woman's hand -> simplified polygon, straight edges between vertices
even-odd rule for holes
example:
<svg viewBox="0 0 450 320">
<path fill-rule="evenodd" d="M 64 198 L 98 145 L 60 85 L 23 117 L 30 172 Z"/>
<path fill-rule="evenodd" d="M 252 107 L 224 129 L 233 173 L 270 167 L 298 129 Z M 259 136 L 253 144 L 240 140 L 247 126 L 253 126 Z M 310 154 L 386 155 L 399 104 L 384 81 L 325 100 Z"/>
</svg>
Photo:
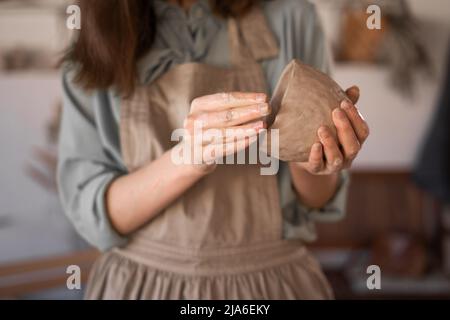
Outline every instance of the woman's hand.
<svg viewBox="0 0 450 320">
<path fill-rule="evenodd" d="M 355 86 L 347 89 L 346 94 L 352 102 L 343 101 L 340 108 L 333 110 L 333 121 L 337 130 L 337 139 L 335 139 L 330 129 L 326 126 L 319 128 L 318 133 L 320 141 L 313 146 L 310 154 L 309 161 L 304 163 L 297 163 L 295 164 L 304 169 L 308 172 L 315 175 L 328 175 L 339 172 L 343 169 L 351 167 L 352 163 L 357 156 L 369 135 L 369 128 L 366 122 L 355 106 L 359 98 L 359 88 Z"/>
<path fill-rule="evenodd" d="M 119 233 L 126 235 L 138 229 L 162 212 L 165 208 L 182 195 L 207 174 L 214 169 L 214 164 L 193 165 L 189 164 L 177 165 L 173 160 L 173 148 L 147 165 L 127 175 L 115 179 L 108 188 L 106 194 L 106 206 L 112 224 Z M 220 144 L 225 146 L 225 155 L 232 154 L 240 149 L 240 145 L 232 144 L 236 140 L 244 140 L 247 147 L 249 138 L 244 135 L 236 137 L 223 131 L 230 128 L 252 129 L 248 133 L 256 132 L 264 127 L 264 123 L 261 119 L 270 113 L 265 94 L 251 93 L 227 93 L 201 97 L 194 100 L 191 106 L 191 112 L 185 122 L 185 127 L 195 140 L 197 133 L 195 129 L 195 125 L 201 124 L 202 130 L 209 129 L 216 129 L 225 134 L 217 141 L 211 142 L 206 137 L 202 137 L 201 145 Z M 212 159 L 199 159 L 204 163 Z M 165 192 L 156 192 L 163 189 Z M 187 142 L 184 139 L 182 144 Z"/>
<path fill-rule="evenodd" d="M 232 92 L 230 93 L 221 93 L 199 97 L 194 100 L 191 105 L 191 111 L 184 124 L 184 128 L 188 132 L 188 136 L 183 139 L 184 143 L 189 143 L 192 151 L 190 160 L 197 164 L 200 169 L 208 173 L 212 171 L 215 167 L 215 160 L 219 158 L 234 154 L 248 147 L 250 143 L 256 141 L 258 134 L 266 125 L 263 118 L 270 114 L 270 108 L 267 102 L 267 95 L 260 93 L 252 93 Z M 222 150 L 217 155 L 214 151 L 218 149 Z M 211 153 L 204 150 L 213 150 Z M 193 150 L 200 147 L 200 150 Z"/>
<path fill-rule="evenodd" d="M 353 161 L 357 156 L 363 144 L 369 135 L 369 127 L 355 106 L 359 98 L 359 90 L 357 86 L 349 88 L 346 92 L 352 103 L 343 102 L 340 108 L 333 111 L 333 121 L 337 130 L 337 139 L 334 138 L 329 127 L 323 127 L 318 130 L 318 134 L 320 142 L 315 144 L 312 148 L 308 162 L 302 163 L 290 163 L 290 170 L 292 177 L 292 182 L 297 192 L 298 197 L 303 204 L 311 208 L 323 208 L 332 198 L 336 193 L 339 183 L 339 173 L 342 169 L 350 167 Z"/>
</svg>

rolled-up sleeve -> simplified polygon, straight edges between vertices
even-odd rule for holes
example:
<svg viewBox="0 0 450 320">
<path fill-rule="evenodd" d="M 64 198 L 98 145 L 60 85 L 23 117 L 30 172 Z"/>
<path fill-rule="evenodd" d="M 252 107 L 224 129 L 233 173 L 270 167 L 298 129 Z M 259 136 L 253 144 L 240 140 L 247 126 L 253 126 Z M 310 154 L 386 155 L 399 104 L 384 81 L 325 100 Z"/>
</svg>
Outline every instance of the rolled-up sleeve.
<svg viewBox="0 0 450 320">
<path fill-rule="evenodd" d="M 350 180 L 348 171 L 341 171 L 339 182 L 336 192 L 330 201 L 323 207 L 319 209 L 313 209 L 306 206 L 299 200 L 292 183 L 288 165 L 283 163 L 280 173 L 280 191 L 283 213 L 283 233 L 285 238 L 290 239 L 301 239 L 307 242 L 311 242 L 317 240 L 316 223 L 331 222 L 335 222 L 341 220 L 345 215 L 349 181 Z"/>
<path fill-rule="evenodd" d="M 105 192 L 110 183 L 124 172 L 111 155 L 107 152 L 102 144 L 101 137 L 97 129 L 92 103 L 94 99 L 73 84 L 70 72 L 66 71 L 63 75 L 62 87 L 63 91 L 63 108 L 59 141 L 58 164 L 57 178 L 60 197 L 65 213 L 80 235 L 92 245 L 103 251 L 115 246 L 122 246 L 127 242 L 127 238 L 118 234 L 110 223 L 105 204 Z"/>
</svg>

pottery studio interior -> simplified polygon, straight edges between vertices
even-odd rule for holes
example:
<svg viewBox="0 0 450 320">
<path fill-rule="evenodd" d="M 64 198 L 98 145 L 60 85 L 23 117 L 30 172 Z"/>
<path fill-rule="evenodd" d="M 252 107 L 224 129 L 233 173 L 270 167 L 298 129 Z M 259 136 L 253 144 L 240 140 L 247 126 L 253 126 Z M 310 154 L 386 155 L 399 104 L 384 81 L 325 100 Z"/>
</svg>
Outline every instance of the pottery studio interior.
<svg viewBox="0 0 450 320">
<path fill-rule="evenodd" d="M 312 226 L 315 236 L 303 244 L 319 263 L 336 299 L 450 299 L 450 50 L 450 1 L 446 0 L 309 0 L 261 0 L 263 6 L 296 1 L 305 7 L 314 8 L 318 18 L 316 23 L 323 32 L 324 48 L 329 58 L 329 76 L 345 89 L 357 84 L 360 94 L 357 106 L 370 128 L 370 134 L 348 171 L 349 178 L 342 217 L 336 221 L 318 220 Z M 62 56 L 84 29 L 77 30 L 75 0 L 0 0 L 0 292 L 0 299 L 26 300 L 43 299 L 79 300 L 84 298 L 90 270 L 104 253 L 75 227 L 61 202 L 58 171 L 61 118 L 65 107 L 61 65 Z M 73 265 L 80 276 L 79 285 L 69 286 Z"/>
</svg>

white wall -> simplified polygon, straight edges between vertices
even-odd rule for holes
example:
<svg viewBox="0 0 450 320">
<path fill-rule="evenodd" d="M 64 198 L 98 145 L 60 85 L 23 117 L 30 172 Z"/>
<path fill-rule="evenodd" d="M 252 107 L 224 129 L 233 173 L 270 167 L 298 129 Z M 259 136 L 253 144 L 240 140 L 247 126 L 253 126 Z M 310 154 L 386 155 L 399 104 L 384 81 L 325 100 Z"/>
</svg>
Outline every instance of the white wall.
<svg viewBox="0 0 450 320">
<path fill-rule="evenodd" d="M 47 147 L 46 134 L 46 127 L 54 111 L 55 104 L 61 99 L 60 74 L 57 70 L 4 73 L 0 70 L 0 212 L 0 263 L 40 256 L 61 254 L 84 246 L 64 216 L 56 193 L 48 191 L 35 182 L 25 171 L 30 162 L 41 167 L 34 157 L 33 151 L 35 147 Z M 60 9 L 65 0 L 41 0 L 34 2 L 24 2 L 12 1 L 0 3 L 0 51 L 21 47 L 43 51 L 49 54 L 55 54 L 61 51 L 67 43 L 69 35 Z"/>
<path fill-rule="evenodd" d="M 60 100 L 60 74 L 55 72 L 27 72 L 7 75 L 0 73 L 0 220 L 0 264 L 2 263 L 42 256 L 62 254 L 78 248 L 83 245 L 64 216 L 56 193 L 44 189 L 27 175 L 25 169 L 29 163 L 33 163 L 40 167 L 33 155 L 33 147 L 47 147 L 46 136 L 46 127 L 52 115 L 54 105 Z"/>
<path fill-rule="evenodd" d="M 422 19 L 436 21 L 450 27 L 450 1 L 446 0 L 407 0 L 413 11 L 416 15 Z"/>
</svg>

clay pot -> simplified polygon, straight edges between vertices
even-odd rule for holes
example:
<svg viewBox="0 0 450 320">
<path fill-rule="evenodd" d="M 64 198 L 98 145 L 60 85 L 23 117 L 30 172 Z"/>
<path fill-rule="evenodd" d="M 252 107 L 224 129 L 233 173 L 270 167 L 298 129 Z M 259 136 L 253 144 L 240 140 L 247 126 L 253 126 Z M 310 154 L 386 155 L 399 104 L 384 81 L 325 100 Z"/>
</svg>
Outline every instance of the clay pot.
<svg viewBox="0 0 450 320">
<path fill-rule="evenodd" d="M 339 106 L 344 99 L 348 99 L 345 93 L 335 81 L 325 74 L 297 60 L 293 60 L 284 69 L 270 102 L 273 112 L 267 121 L 270 128 L 279 130 L 279 154 L 275 156 L 284 161 L 304 162 L 308 160 L 312 145 L 319 140 L 317 134 L 318 129 L 324 125 L 330 127 L 336 137 L 336 129 L 332 120 L 332 111 Z M 265 152 L 270 155 L 273 145 L 269 135 Z"/>
</svg>

